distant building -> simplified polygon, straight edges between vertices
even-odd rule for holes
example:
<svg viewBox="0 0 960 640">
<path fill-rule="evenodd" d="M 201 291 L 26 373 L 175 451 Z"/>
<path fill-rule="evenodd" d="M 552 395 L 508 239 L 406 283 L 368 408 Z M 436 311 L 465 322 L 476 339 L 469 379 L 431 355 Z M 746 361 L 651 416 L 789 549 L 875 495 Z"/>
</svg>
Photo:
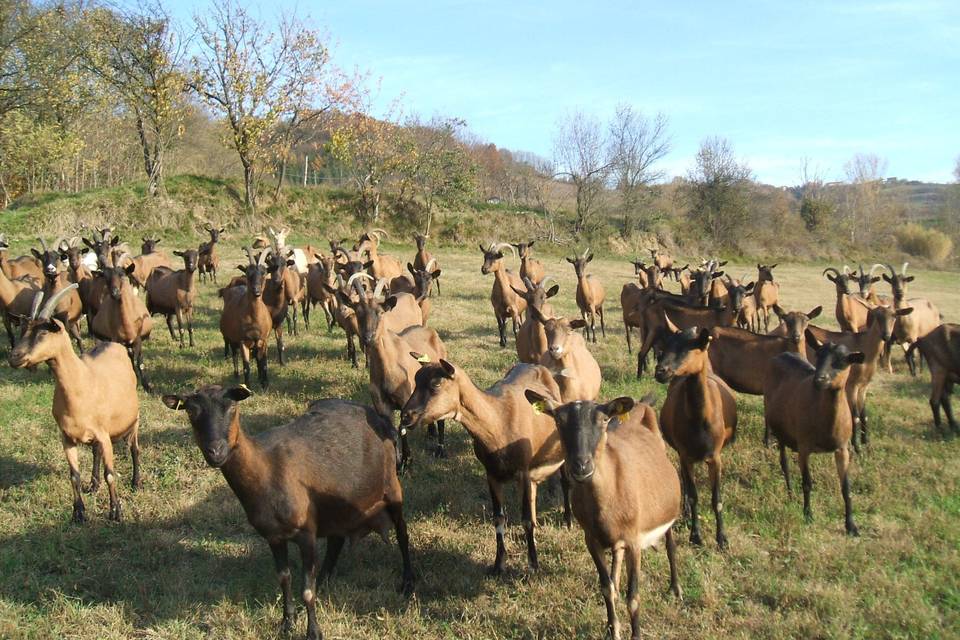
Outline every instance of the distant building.
<svg viewBox="0 0 960 640">
<path fill-rule="evenodd" d="M 486 203 L 492 205 L 499 205 L 501 202 L 501 198 L 497 196 L 494 196 L 487 198 Z"/>
</svg>

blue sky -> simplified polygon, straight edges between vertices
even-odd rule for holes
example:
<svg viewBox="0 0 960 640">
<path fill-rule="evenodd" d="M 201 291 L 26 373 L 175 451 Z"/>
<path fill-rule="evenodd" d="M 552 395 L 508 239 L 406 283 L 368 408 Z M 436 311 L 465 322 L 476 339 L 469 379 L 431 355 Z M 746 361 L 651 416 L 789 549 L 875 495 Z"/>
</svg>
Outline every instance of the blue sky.
<svg viewBox="0 0 960 640">
<path fill-rule="evenodd" d="M 827 180 L 843 178 L 843 163 L 856 153 L 875 153 L 888 160 L 887 176 L 947 182 L 960 152 L 960 1 L 712 2 L 643 3 L 631 2 L 524 2 L 432 0 L 412 3 L 360 0 L 324 4 L 277 0 L 262 12 L 293 9 L 328 30 L 335 41 L 334 61 L 342 67 L 366 70 L 381 82 L 380 105 L 400 97 L 406 113 L 463 117 L 476 135 L 500 146 L 550 156 L 557 121 L 576 109 L 607 119 L 618 103 L 629 103 L 648 113 L 663 111 L 669 118 L 673 149 L 662 165 L 672 175 L 684 175 L 702 138 L 716 134 L 730 139 L 738 156 L 749 164 L 759 180 L 773 184 L 797 185 L 803 157 Z M 174 0 L 174 12 L 187 18 L 196 5 Z"/>
</svg>

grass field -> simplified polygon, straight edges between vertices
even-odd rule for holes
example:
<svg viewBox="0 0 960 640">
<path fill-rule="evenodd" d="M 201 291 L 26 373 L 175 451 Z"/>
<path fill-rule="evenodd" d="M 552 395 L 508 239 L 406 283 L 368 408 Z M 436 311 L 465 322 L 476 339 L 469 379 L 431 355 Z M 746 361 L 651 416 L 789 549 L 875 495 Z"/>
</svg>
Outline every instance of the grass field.
<svg viewBox="0 0 960 640">
<path fill-rule="evenodd" d="M 646 553 L 641 588 L 645 637 L 858 638 L 946 638 L 960 635 L 960 466 L 957 443 L 932 434 L 927 373 L 910 379 L 901 356 L 895 355 L 896 374 L 875 380 L 868 399 L 873 439 L 864 455 L 853 458 L 852 477 L 854 508 L 861 538 L 843 536 L 842 507 L 832 455 L 813 457 L 815 522 L 804 524 L 800 495 L 786 495 L 774 450 L 762 448 L 762 400 L 740 396 L 740 437 L 725 454 L 724 496 L 730 551 L 717 552 L 708 500 L 701 500 L 705 548 L 692 548 L 682 527 L 679 552 L 683 603 L 666 596 L 668 573 L 663 551 Z M 0 364 L 0 638 L 276 638 L 282 611 L 268 546 L 255 534 L 219 472 L 206 467 L 183 415 L 164 408 L 158 395 L 141 394 L 144 489 L 136 495 L 129 490 L 130 458 L 121 444 L 118 463 L 125 520 L 121 525 L 107 521 L 107 491 L 87 497 L 87 525 L 70 524 L 71 489 L 55 423 L 51 416 L 52 381 L 48 370 L 16 371 Z M 594 569 L 577 528 L 568 531 L 560 525 L 559 491 L 540 491 L 540 574 L 527 574 L 517 491 L 508 491 L 508 574 L 498 579 L 484 576 L 496 550 L 486 483 L 465 431 L 448 425 L 448 459 L 429 458 L 424 431 L 412 433 L 416 466 L 402 478 L 417 581 L 417 594 L 409 600 L 398 594 L 399 553 L 372 536 L 345 550 L 335 579 L 320 588 L 317 613 L 326 638 L 593 638 L 602 636 L 605 618 Z M 317 313 L 311 331 L 287 339 L 288 365 L 276 366 L 271 349 L 271 388 L 242 403 L 243 427 L 255 433 L 298 415 L 311 400 L 325 396 L 367 400 L 367 371 L 350 369 L 340 331 L 327 334 Z M 480 276 L 480 255 L 471 251 L 440 251 L 443 293 L 435 302 L 431 323 L 445 340 L 451 356 L 481 387 L 495 382 L 515 361 L 513 345 L 500 350 L 488 298 L 493 276 Z M 160 394 L 231 381 L 232 366 L 224 360 L 217 324 L 219 304 L 213 285 L 200 285 L 196 349 L 177 350 L 160 319 L 145 349 L 147 367 Z M 653 380 L 634 380 L 635 361 L 627 355 L 618 301 L 620 287 L 633 276 L 627 262 L 598 259 L 591 264 L 607 287 L 607 338 L 592 348 L 604 373 L 603 397 L 665 393 Z M 821 267 L 783 265 L 777 268 L 784 306 L 806 310 L 824 304 L 824 323 L 833 326 L 833 285 L 820 276 Z M 910 294 L 932 298 L 949 321 L 960 317 L 956 274 L 918 272 Z M 544 259 L 562 286 L 554 306 L 567 313 L 575 312 L 573 269 L 559 258 Z M 234 275 L 240 248 L 230 246 L 221 281 Z M 294 637 L 304 634 L 305 617 L 300 607 Z M 89 450 L 80 457 L 84 475 L 90 472 Z M 753 269 L 728 265 L 735 277 Z"/>
</svg>

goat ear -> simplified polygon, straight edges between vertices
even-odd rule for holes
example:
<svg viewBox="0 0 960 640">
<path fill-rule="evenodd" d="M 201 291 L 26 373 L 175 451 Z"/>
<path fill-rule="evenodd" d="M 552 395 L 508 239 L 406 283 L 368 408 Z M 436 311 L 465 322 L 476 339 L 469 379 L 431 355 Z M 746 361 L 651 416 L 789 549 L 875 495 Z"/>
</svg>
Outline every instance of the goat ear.
<svg viewBox="0 0 960 640">
<path fill-rule="evenodd" d="M 575 260 L 569 257 L 565 257 L 566 261 L 571 264 L 575 264 Z"/>
<path fill-rule="evenodd" d="M 550 398 L 546 397 L 535 391 L 527 388 L 524 392 L 526 398 L 534 408 L 535 412 L 539 411 L 552 416 L 556 407 L 555 403 Z"/>
<path fill-rule="evenodd" d="M 222 233 L 221 234 L 225 232 L 225 227 L 221 227 L 220 229 L 219 227 L 218 233 Z"/>
<path fill-rule="evenodd" d="M 591 253 L 587 256 L 586 261 L 587 263 L 591 262 L 593 260 L 594 256 L 591 251 Z"/>
<path fill-rule="evenodd" d="M 751 292 L 754 288 L 755 284 L 754 282 L 750 282 L 744 287 L 744 291 L 747 293 Z"/>
<path fill-rule="evenodd" d="M 891 283 L 891 280 L 887 274 L 882 274 L 882 279 L 888 283 Z"/>
<path fill-rule="evenodd" d="M 407 264 L 407 268 L 409 272 L 413 275 L 417 275 L 416 274 L 414 267 L 409 261 Z"/>
<path fill-rule="evenodd" d="M 397 305 L 398 299 L 396 295 L 392 295 L 385 299 L 382 305 L 385 311 L 391 310 Z"/>
<path fill-rule="evenodd" d="M 110 244 L 111 247 L 115 247 L 119 244 L 121 240 L 119 236 L 116 236 L 111 239 Z"/>
<path fill-rule="evenodd" d="M 807 344 L 815 350 L 819 350 L 822 346 L 822 344 L 816 337 L 809 328 L 805 330 L 804 334 Z"/>
<path fill-rule="evenodd" d="M 183 257 L 183 252 L 178 250 L 175 250 L 172 252 L 174 256 Z"/>
<path fill-rule="evenodd" d="M 831 281 L 831 282 L 836 283 L 836 277 L 830 274 L 826 274 L 826 278 Z M 885 274 L 884 277 L 885 278 L 886 278 Z"/>
<path fill-rule="evenodd" d="M 555 283 L 546 293 L 546 297 L 549 298 L 553 297 L 558 294 L 559 290 L 559 285 Z"/>
<path fill-rule="evenodd" d="M 31 248 L 31 252 L 37 260 L 41 260 L 41 262 L 43 258 L 43 254 L 36 249 L 35 248 Z"/>
<path fill-rule="evenodd" d="M 533 246 L 534 246 L 535 240 L 531 240 L 527 243 L 527 247 L 529 248 Z"/>
<path fill-rule="evenodd" d="M 511 290 L 513 290 L 515 294 L 521 297 L 525 297 L 526 291 L 522 291 L 510 285 Z"/>
<path fill-rule="evenodd" d="M 726 260 L 719 262 L 717 266 L 720 267 L 726 266 L 725 265 L 729 262 Z"/>
<path fill-rule="evenodd" d="M 634 398 L 625 396 L 623 397 L 619 397 L 605 404 L 598 407 L 602 412 L 610 416 L 614 416 L 619 417 L 624 416 L 632 410 L 635 404 Z"/>
<path fill-rule="evenodd" d="M 248 398 L 253 394 L 250 389 L 244 385 L 230 388 L 224 392 L 222 396 L 235 402 L 239 402 Z"/>
<path fill-rule="evenodd" d="M 574 329 L 579 329 L 583 328 L 587 326 L 585 320 L 581 319 L 575 319 L 570 322 L 570 327 Z"/>
<path fill-rule="evenodd" d="M 772 270 L 778 266 L 778 263 L 776 263 L 774 264 L 769 266 L 768 269 L 771 270 Z"/>
<path fill-rule="evenodd" d="M 915 278 L 916 277 L 911 275 L 903 278 L 903 281 L 908 283 L 914 281 Z"/>
<path fill-rule="evenodd" d="M 529 305 L 528 310 L 535 320 L 540 323 L 545 323 L 547 318 L 542 314 L 541 310 Z"/>
<path fill-rule="evenodd" d="M 772 308 L 776 315 L 782 320 L 786 314 L 782 308 L 777 304 L 775 304 Z"/>
<path fill-rule="evenodd" d="M 434 279 L 438 279 L 439 278 L 441 274 L 441 270 L 437 269 L 431 273 L 431 277 Z"/>
<path fill-rule="evenodd" d="M 443 359 L 440 359 L 439 362 L 444 376 L 450 379 L 453 379 L 455 375 L 455 367 L 447 361 Z"/>
<path fill-rule="evenodd" d="M 904 308 L 896 310 L 895 314 L 898 316 L 905 316 L 913 312 L 915 308 L 909 307 L 905 308 Z"/>
<path fill-rule="evenodd" d="M 90 249 L 87 247 L 85 247 L 81 249 L 81 254 L 88 254 Z"/>
<path fill-rule="evenodd" d="M 184 404 L 182 396 L 172 394 L 162 395 L 162 400 L 165 405 L 169 408 L 175 410 L 184 410 Z"/>
<path fill-rule="evenodd" d="M 296 266 L 296 261 L 293 259 L 289 259 L 285 262 L 288 267 L 292 267 Z"/>
<path fill-rule="evenodd" d="M 865 360 L 865 356 L 863 352 L 853 352 L 848 354 L 846 359 L 847 359 L 848 364 L 862 364 Z"/>
<path fill-rule="evenodd" d="M 363 268 L 366 269 L 370 269 L 372 268 L 374 264 L 373 261 L 368 261 L 364 263 L 363 264 Z"/>
<path fill-rule="evenodd" d="M 808 313 L 806 314 L 808 319 L 813 319 L 817 317 L 821 314 L 822 310 L 822 306 L 818 306 L 813 309 Z"/>
<path fill-rule="evenodd" d="M 882 279 L 879 277 L 872 277 L 870 281 L 872 283 L 876 283 L 880 281 Z"/>
<path fill-rule="evenodd" d="M 719 278 L 723 276 L 724 275 L 724 271 L 718 271 L 720 272 L 715 272 L 712 274 L 713 278 Z"/>
<path fill-rule="evenodd" d="M 485 254 L 486 253 L 486 249 L 481 242 L 480 244 L 479 242 L 479 247 L 481 252 Z"/>
<path fill-rule="evenodd" d="M 242 272 L 246 273 L 246 268 L 248 268 L 244 265 L 238 265 L 237 268 L 239 270 Z"/>
<path fill-rule="evenodd" d="M 132 275 L 134 272 L 136 268 L 136 264 L 135 263 L 131 263 L 124 269 L 125 271 L 128 275 Z"/>
<path fill-rule="evenodd" d="M 702 349 L 706 349 L 710 343 L 713 339 L 712 329 L 706 328 L 701 328 L 698 334 L 697 341 L 697 348 Z"/>
</svg>

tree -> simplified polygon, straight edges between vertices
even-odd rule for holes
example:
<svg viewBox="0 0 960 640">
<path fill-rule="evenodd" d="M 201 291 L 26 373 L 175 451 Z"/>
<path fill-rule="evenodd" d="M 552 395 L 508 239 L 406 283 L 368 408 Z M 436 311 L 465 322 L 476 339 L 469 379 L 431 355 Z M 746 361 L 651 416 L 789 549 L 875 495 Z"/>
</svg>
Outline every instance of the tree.
<svg viewBox="0 0 960 640">
<path fill-rule="evenodd" d="M 752 172 L 746 164 L 736 161 L 730 141 L 719 137 L 711 137 L 702 141 L 696 157 L 695 166 L 689 171 L 685 190 L 689 206 L 688 215 L 693 223 L 703 228 L 716 247 L 732 247 L 746 230 L 748 198 Z"/>
<path fill-rule="evenodd" d="M 323 87 L 324 77 L 322 71 L 328 60 L 328 51 L 317 32 L 306 27 L 294 18 L 283 17 L 276 34 L 253 18 L 234 0 L 227 0 L 214 8 L 209 16 L 195 16 L 200 51 L 192 60 L 193 74 L 190 86 L 207 104 L 225 117 L 229 130 L 231 144 L 236 151 L 243 169 L 245 204 L 251 211 L 255 210 L 259 180 L 263 169 L 270 159 L 269 135 L 295 104 L 299 110 L 311 104 Z"/>
<path fill-rule="evenodd" d="M 559 169 L 558 176 L 566 176 L 574 186 L 576 201 L 576 217 L 573 235 L 580 236 L 598 209 L 599 197 L 603 191 L 612 163 L 608 154 L 608 146 L 601 123 L 598 119 L 576 111 L 560 122 L 554 141 L 554 150 L 555 162 Z"/>
<path fill-rule="evenodd" d="M 147 192 L 153 196 L 164 194 L 163 178 L 166 154 L 172 143 L 181 132 L 185 114 L 185 79 L 181 71 L 185 45 L 173 27 L 169 16 L 160 4 L 151 0 L 143 0 L 136 10 L 125 13 L 104 8 L 93 8 L 88 17 L 92 45 L 86 52 L 85 59 L 90 69 L 106 82 L 132 115 L 143 157 L 143 167 L 148 179 Z"/>
<path fill-rule="evenodd" d="M 650 119 L 628 105 L 619 105 L 616 110 L 614 118 L 610 125 L 612 169 L 615 186 L 621 197 L 622 219 L 622 235 L 629 235 L 639 221 L 644 202 L 648 197 L 651 184 L 664 178 L 664 171 L 655 169 L 654 165 L 669 152 L 670 142 L 667 133 L 667 118 L 661 113 Z"/>
<path fill-rule="evenodd" d="M 889 214 L 881 199 L 882 180 L 887 168 L 886 160 L 874 154 L 858 153 L 843 166 L 849 185 L 844 191 L 843 208 L 843 217 L 851 243 L 868 247 L 878 233 L 882 231 Z"/>
<path fill-rule="evenodd" d="M 834 211 L 833 205 L 825 195 L 823 187 L 823 182 L 818 172 L 810 167 L 808 159 L 804 159 L 801 169 L 801 183 L 799 190 L 801 201 L 799 213 L 807 230 L 811 232 L 824 229 L 832 220 Z"/>
</svg>

